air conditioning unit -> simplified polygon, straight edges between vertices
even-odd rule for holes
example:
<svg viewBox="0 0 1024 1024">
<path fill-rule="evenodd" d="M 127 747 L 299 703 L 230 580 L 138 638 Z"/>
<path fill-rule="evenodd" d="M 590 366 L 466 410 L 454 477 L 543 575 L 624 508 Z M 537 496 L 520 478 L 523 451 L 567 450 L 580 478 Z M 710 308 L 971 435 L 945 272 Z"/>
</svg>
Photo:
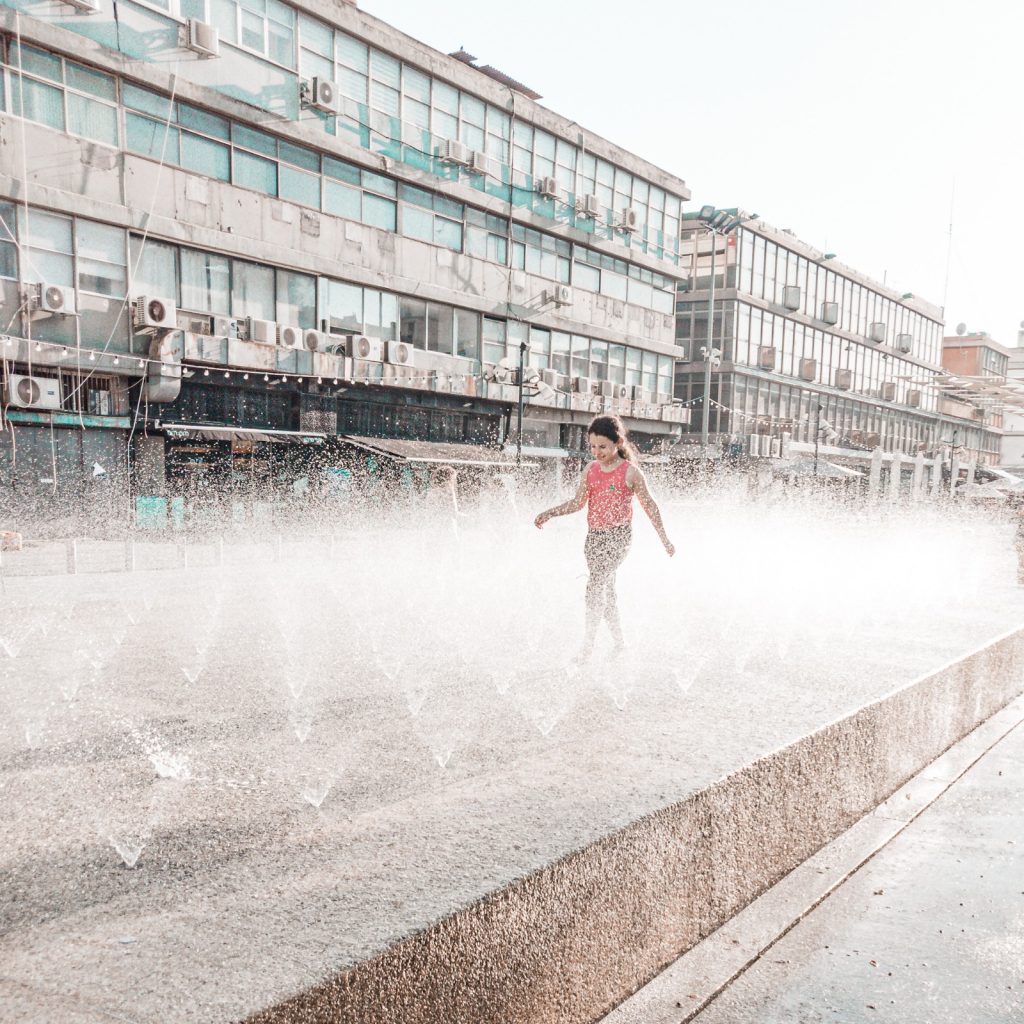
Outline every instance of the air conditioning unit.
<svg viewBox="0 0 1024 1024">
<path fill-rule="evenodd" d="M 210 315 L 193 313 L 179 310 L 174 321 L 176 329 L 187 333 L 210 336 L 212 329 L 212 319 Z"/>
<path fill-rule="evenodd" d="M 896 384 L 893 382 L 886 382 L 881 384 L 879 391 L 879 397 L 885 401 L 894 401 L 896 396 Z"/>
<path fill-rule="evenodd" d="M 365 362 L 384 362 L 383 343 L 379 340 L 357 335 L 349 335 L 346 340 L 346 354 L 354 360 L 359 360 Z"/>
<path fill-rule="evenodd" d="M 655 403 L 660 406 L 664 406 L 671 405 L 673 398 L 672 394 L 660 393 L 655 393 Z"/>
<path fill-rule="evenodd" d="M 277 342 L 280 346 L 291 348 L 304 347 L 303 340 L 303 332 L 301 328 L 289 325 L 279 325 L 277 329 Z"/>
<path fill-rule="evenodd" d="M 593 383 L 591 379 L 586 377 L 573 377 L 571 383 L 571 390 L 576 393 L 588 395 L 593 394 Z"/>
<path fill-rule="evenodd" d="M 822 322 L 831 325 L 837 324 L 839 319 L 839 304 L 835 302 L 826 302 L 822 302 L 820 318 Z"/>
<path fill-rule="evenodd" d="M 814 381 L 816 377 L 817 361 L 812 358 L 800 359 L 799 374 L 800 379 L 807 381 Z"/>
<path fill-rule="evenodd" d="M 33 285 L 29 285 L 26 289 L 26 301 L 31 313 L 42 316 L 55 315 L 73 315 L 76 311 L 74 288 L 41 282 Z"/>
<path fill-rule="evenodd" d="M 201 56 L 208 58 L 219 56 L 219 33 L 217 28 L 196 18 L 189 18 L 185 27 L 185 47 Z"/>
<path fill-rule="evenodd" d="M 917 408 L 921 405 L 921 390 L 908 390 L 906 394 L 906 405 Z"/>
<path fill-rule="evenodd" d="M 783 290 L 783 306 L 787 309 L 793 311 L 799 310 L 801 306 L 801 291 L 799 286 L 785 286 Z"/>
<path fill-rule="evenodd" d="M 339 105 L 339 88 L 337 83 L 316 75 L 308 84 L 303 86 L 302 97 L 308 106 L 330 113 L 337 113 Z"/>
<path fill-rule="evenodd" d="M 98 13 L 101 9 L 100 0 L 64 0 L 68 5 L 86 14 Z"/>
<path fill-rule="evenodd" d="M 545 197 L 560 200 L 563 198 L 563 192 L 556 178 L 551 176 L 546 176 L 537 179 L 536 189 L 539 194 Z"/>
<path fill-rule="evenodd" d="M 241 322 L 244 326 L 246 340 L 266 344 L 275 344 L 277 340 L 277 323 L 272 321 L 248 317 Z"/>
<path fill-rule="evenodd" d="M 490 168 L 490 159 L 484 152 L 478 151 L 473 151 L 471 156 L 470 167 L 473 172 L 483 175 L 488 175 Z"/>
<path fill-rule="evenodd" d="M 239 321 L 234 318 L 222 316 L 214 316 L 212 324 L 213 337 L 225 337 L 231 340 L 237 340 L 239 337 Z"/>
<path fill-rule="evenodd" d="M 774 371 L 776 366 L 776 360 L 777 350 L 773 347 L 767 347 L 761 346 L 758 351 L 758 368 L 765 370 Z"/>
<path fill-rule="evenodd" d="M 874 343 L 881 344 L 885 342 L 886 338 L 886 324 L 883 322 L 876 322 L 869 325 L 868 335 L 868 339 Z"/>
<path fill-rule="evenodd" d="M 444 161 L 461 166 L 471 166 L 473 155 L 469 147 L 457 140 L 449 139 L 444 141 L 440 155 Z"/>
<path fill-rule="evenodd" d="M 313 352 L 327 352 L 327 347 L 330 343 L 330 336 L 323 332 L 312 329 L 308 329 L 303 332 L 303 347 L 307 350 Z"/>
<path fill-rule="evenodd" d="M 558 306 L 563 306 L 571 304 L 573 300 L 573 294 L 572 289 L 569 285 L 559 284 L 550 289 L 545 289 L 545 298 L 547 302 L 552 303 Z"/>
<path fill-rule="evenodd" d="M 912 351 L 913 345 L 913 335 L 908 333 L 901 333 L 896 336 L 896 347 L 901 353 L 908 354 Z"/>
<path fill-rule="evenodd" d="M 601 218 L 603 212 L 601 204 L 597 195 L 593 194 L 585 194 L 577 199 L 577 214 L 581 214 L 591 219 L 598 220 Z"/>
<path fill-rule="evenodd" d="M 640 219 L 638 210 L 634 208 L 625 208 L 621 213 L 620 219 L 618 225 L 619 230 L 626 233 L 636 231 L 640 225 Z"/>
<path fill-rule="evenodd" d="M 542 382 L 552 389 L 557 389 L 560 385 L 560 375 L 556 370 L 548 368 L 541 371 L 540 375 Z"/>
<path fill-rule="evenodd" d="M 409 342 L 397 341 L 388 341 L 386 345 L 385 361 L 391 364 L 400 365 L 412 365 L 415 358 L 414 352 L 415 352 L 414 346 Z"/>
<path fill-rule="evenodd" d="M 627 385 L 615 383 L 608 381 L 602 381 L 600 384 L 600 393 L 602 397 L 618 400 L 627 399 Z"/>
<path fill-rule="evenodd" d="M 61 385 L 59 379 L 11 374 L 7 377 L 5 401 L 11 407 L 59 410 L 62 405 Z"/>
<path fill-rule="evenodd" d="M 133 322 L 137 333 L 149 334 L 161 329 L 177 329 L 177 311 L 174 303 L 165 298 L 146 296 L 141 296 L 135 299 L 133 311 Z"/>
<path fill-rule="evenodd" d="M 835 372 L 835 387 L 840 390 L 850 390 L 852 386 L 852 371 L 848 369 L 837 369 Z"/>
</svg>

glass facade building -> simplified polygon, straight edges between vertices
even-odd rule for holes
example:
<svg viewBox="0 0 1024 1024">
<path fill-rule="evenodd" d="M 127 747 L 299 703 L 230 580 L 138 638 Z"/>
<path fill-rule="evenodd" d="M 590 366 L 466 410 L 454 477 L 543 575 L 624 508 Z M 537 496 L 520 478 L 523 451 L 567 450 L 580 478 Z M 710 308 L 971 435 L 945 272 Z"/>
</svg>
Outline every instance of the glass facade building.
<svg viewBox="0 0 1024 1024">
<path fill-rule="evenodd" d="M 12 135 L 0 158 L 11 192 L 0 196 L 0 288 L 8 318 L 8 374 L 72 380 L 115 379 L 117 396 L 83 421 L 78 384 L 63 384 L 60 408 L 14 407 L 11 429 L 72 426 L 131 433 L 138 419 L 296 432 L 314 420 L 338 432 L 494 445 L 508 437 L 515 390 L 493 381 L 497 364 L 520 359 L 545 377 L 546 391 L 528 394 L 524 438 L 540 448 L 576 447 L 575 432 L 598 408 L 615 407 L 652 451 L 679 434 L 679 422 L 661 414 L 672 398 L 682 203 L 690 197 L 684 182 L 539 105 L 531 91 L 458 55 L 441 55 L 349 5 L 271 0 L 101 0 L 93 13 L 52 0 L 5 0 L 15 13 L 0 36 L 0 108 Z M 174 329 L 184 331 L 181 383 L 149 388 L 159 358 L 153 333 L 136 322 L 135 303 L 154 295 L 174 310 Z M 283 328 L 320 334 L 316 364 L 307 354 L 281 351 Z M 404 341 L 417 351 L 414 374 L 386 372 L 391 346 Z M 373 366 L 343 360 L 348 338 L 368 338 Z M 61 296 L 62 311 L 43 310 L 41 295 Z"/>
<path fill-rule="evenodd" d="M 905 455 L 936 455 L 949 445 L 952 428 L 979 430 L 953 421 L 943 408 L 940 388 L 943 324 L 941 310 L 912 295 L 899 293 L 867 278 L 784 232 L 754 220 L 745 220 L 735 232 L 725 236 L 708 231 L 694 213 L 684 219 L 681 264 L 687 273 L 677 300 L 676 396 L 694 411 L 688 431 L 695 439 L 700 431 L 706 368 L 701 351 L 709 342 L 721 352 L 721 364 L 712 370 L 709 433 L 717 440 L 758 452 L 764 450 L 763 436 L 790 442 L 809 444 L 827 435 L 829 445 L 853 452 L 881 449 Z M 709 327 L 708 306 L 713 262 L 715 279 L 715 306 Z"/>
</svg>

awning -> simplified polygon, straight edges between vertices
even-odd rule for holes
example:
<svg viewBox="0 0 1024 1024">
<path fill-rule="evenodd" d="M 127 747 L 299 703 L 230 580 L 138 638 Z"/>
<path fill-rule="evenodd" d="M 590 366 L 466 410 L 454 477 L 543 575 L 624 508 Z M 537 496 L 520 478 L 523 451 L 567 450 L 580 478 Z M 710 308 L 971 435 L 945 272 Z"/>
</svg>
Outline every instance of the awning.
<svg viewBox="0 0 1024 1024">
<path fill-rule="evenodd" d="M 194 424 L 163 423 L 158 420 L 154 426 L 170 440 L 190 440 L 223 441 L 237 440 L 253 442 L 319 445 L 325 442 L 327 435 L 322 433 L 303 431 L 267 430 L 227 426 L 217 426 Z"/>
<path fill-rule="evenodd" d="M 342 435 L 341 440 L 379 455 L 412 464 L 435 465 L 462 465 L 495 468 L 516 468 L 514 455 L 480 445 Z M 521 465 L 536 468 L 536 463 L 524 461 Z"/>
<path fill-rule="evenodd" d="M 814 476 L 821 478 L 842 479 L 863 479 L 864 473 L 860 470 L 844 466 L 821 459 L 816 462 L 811 458 L 798 458 L 778 462 L 773 467 L 774 472 L 779 475 Z"/>
</svg>

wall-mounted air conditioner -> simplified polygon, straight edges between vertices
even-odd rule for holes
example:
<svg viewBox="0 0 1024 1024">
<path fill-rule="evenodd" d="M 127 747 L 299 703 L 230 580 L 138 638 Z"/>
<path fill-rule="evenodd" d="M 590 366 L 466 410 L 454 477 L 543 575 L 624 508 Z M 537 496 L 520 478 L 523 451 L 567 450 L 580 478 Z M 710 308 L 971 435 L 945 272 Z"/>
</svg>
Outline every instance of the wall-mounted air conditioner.
<svg viewBox="0 0 1024 1024">
<path fill-rule="evenodd" d="M 485 175 L 489 174 L 491 162 L 486 153 L 479 151 L 473 151 L 471 155 L 470 166 L 471 170 L 478 174 Z"/>
<path fill-rule="evenodd" d="M 383 362 L 384 356 L 382 341 L 357 335 L 349 335 L 346 340 L 346 354 L 354 360 L 359 360 L 365 362 Z"/>
<path fill-rule="evenodd" d="M 816 377 L 817 365 L 817 361 L 812 358 L 800 359 L 799 372 L 799 378 L 805 381 L 814 381 Z"/>
<path fill-rule="evenodd" d="M 763 370 L 774 371 L 776 366 L 776 361 L 777 351 L 775 347 L 760 346 L 758 350 L 758 367 Z"/>
<path fill-rule="evenodd" d="M 277 344 L 277 322 L 250 317 L 246 317 L 239 325 L 240 329 L 244 328 L 245 340 L 265 344 Z"/>
<path fill-rule="evenodd" d="M 555 389 L 560 388 L 560 379 L 561 375 L 554 369 L 549 368 L 541 371 L 540 376 L 543 383 L 549 387 Z"/>
<path fill-rule="evenodd" d="M 849 390 L 852 386 L 852 371 L 848 369 L 837 369 L 835 372 L 835 388 L 842 390 Z"/>
<path fill-rule="evenodd" d="M 60 381 L 54 378 L 10 374 L 6 380 L 5 397 L 7 405 L 22 408 L 58 410 L 62 407 L 62 397 Z"/>
<path fill-rule="evenodd" d="M 626 208 L 622 210 L 617 226 L 620 231 L 627 233 L 637 231 L 640 225 L 640 219 L 638 210 L 634 208 Z"/>
<path fill-rule="evenodd" d="M 783 305 L 787 310 L 795 311 L 801 309 L 801 290 L 799 286 L 785 286 L 783 289 Z"/>
<path fill-rule="evenodd" d="M 330 343 L 330 335 L 314 329 L 308 329 L 303 332 L 303 347 L 307 350 L 313 352 L 327 352 L 327 347 Z"/>
<path fill-rule="evenodd" d="M 576 210 L 578 214 L 582 215 L 595 220 L 599 220 L 603 212 L 601 204 L 597 195 L 593 194 L 584 194 L 578 198 Z"/>
<path fill-rule="evenodd" d="M 214 337 L 224 337 L 230 340 L 238 340 L 240 332 L 238 319 L 224 316 L 214 316 L 212 324 L 212 333 Z"/>
<path fill-rule="evenodd" d="M 820 319 L 824 323 L 831 325 L 837 324 L 839 319 L 839 304 L 835 302 L 826 302 L 822 302 Z"/>
<path fill-rule="evenodd" d="M 55 315 L 72 315 L 76 313 L 75 295 L 74 288 L 41 282 L 29 285 L 25 288 L 24 300 L 33 319 Z"/>
<path fill-rule="evenodd" d="M 896 384 L 893 382 L 883 382 L 879 389 L 879 397 L 885 401 L 894 401 L 896 396 Z"/>
<path fill-rule="evenodd" d="M 411 343 L 400 341 L 388 341 L 386 345 L 385 361 L 391 364 L 400 365 L 412 365 L 415 358 L 415 348 Z"/>
<path fill-rule="evenodd" d="M 872 342 L 878 344 L 884 343 L 886 339 L 886 324 L 883 322 L 874 322 L 869 325 L 868 334 L 868 339 Z"/>
<path fill-rule="evenodd" d="M 219 40 L 219 32 L 217 28 L 196 18 L 188 18 L 185 27 L 184 47 L 206 58 L 216 57 L 220 55 Z"/>
<path fill-rule="evenodd" d="M 627 398 L 627 387 L 623 384 L 614 383 L 609 381 L 600 381 L 600 393 L 602 397 L 619 400 Z"/>
<path fill-rule="evenodd" d="M 896 347 L 901 353 L 908 354 L 913 350 L 913 335 L 909 333 L 901 333 L 896 335 Z"/>
<path fill-rule="evenodd" d="M 588 395 L 593 394 L 593 381 L 587 377 L 572 377 L 571 390 L 576 393 Z"/>
<path fill-rule="evenodd" d="M 302 86 L 302 100 L 307 106 L 334 114 L 338 113 L 339 96 L 340 94 L 338 84 L 320 76 L 314 76 L 309 83 Z"/>
<path fill-rule="evenodd" d="M 133 307 L 133 322 L 136 333 L 145 334 L 151 334 L 160 329 L 177 329 L 177 312 L 175 304 L 170 299 L 148 296 L 141 296 L 136 298 Z"/>
<path fill-rule="evenodd" d="M 906 405 L 913 407 L 920 407 L 921 403 L 921 391 L 913 389 L 906 392 Z"/>
<path fill-rule="evenodd" d="M 447 162 L 461 166 L 470 166 L 472 162 L 472 152 L 468 146 L 456 140 L 448 139 L 443 142 L 440 153 L 441 159 Z"/>
<path fill-rule="evenodd" d="M 555 177 L 550 176 L 546 176 L 537 179 L 537 192 L 542 196 L 549 198 L 560 200 L 563 198 L 563 192 L 559 183 Z"/>
<path fill-rule="evenodd" d="M 569 285 L 559 284 L 549 289 L 546 289 L 544 295 L 546 302 L 554 304 L 558 306 L 563 306 L 571 304 L 573 300 L 573 294 L 572 289 Z"/>
<path fill-rule="evenodd" d="M 277 343 L 283 347 L 292 348 L 304 347 L 303 342 L 303 329 L 292 325 L 283 325 L 279 324 L 277 331 Z"/>
</svg>

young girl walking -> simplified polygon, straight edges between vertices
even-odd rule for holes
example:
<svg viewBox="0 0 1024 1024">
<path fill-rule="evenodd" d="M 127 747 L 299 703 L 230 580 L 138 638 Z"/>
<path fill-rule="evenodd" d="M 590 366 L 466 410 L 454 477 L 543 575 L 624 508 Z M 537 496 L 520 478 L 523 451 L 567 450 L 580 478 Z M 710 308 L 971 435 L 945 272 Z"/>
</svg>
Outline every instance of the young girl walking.
<svg viewBox="0 0 1024 1024">
<path fill-rule="evenodd" d="M 587 505 L 588 531 L 584 549 L 589 573 L 586 591 L 586 624 L 582 660 L 589 658 L 599 622 L 603 616 L 611 633 L 616 651 L 621 651 L 624 645 L 615 587 L 616 572 L 628 553 L 632 537 L 632 499 L 634 495 L 650 519 L 668 555 L 674 555 L 675 549 L 666 533 L 659 509 L 648 488 L 645 477 L 639 467 L 636 450 L 629 441 L 626 429 L 618 416 L 597 416 L 588 427 L 590 450 L 594 460 L 584 471 L 576 495 L 565 503 L 540 513 L 534 521 L 539 529 L 551 518 L 577 512 Z"/>
</svg>

